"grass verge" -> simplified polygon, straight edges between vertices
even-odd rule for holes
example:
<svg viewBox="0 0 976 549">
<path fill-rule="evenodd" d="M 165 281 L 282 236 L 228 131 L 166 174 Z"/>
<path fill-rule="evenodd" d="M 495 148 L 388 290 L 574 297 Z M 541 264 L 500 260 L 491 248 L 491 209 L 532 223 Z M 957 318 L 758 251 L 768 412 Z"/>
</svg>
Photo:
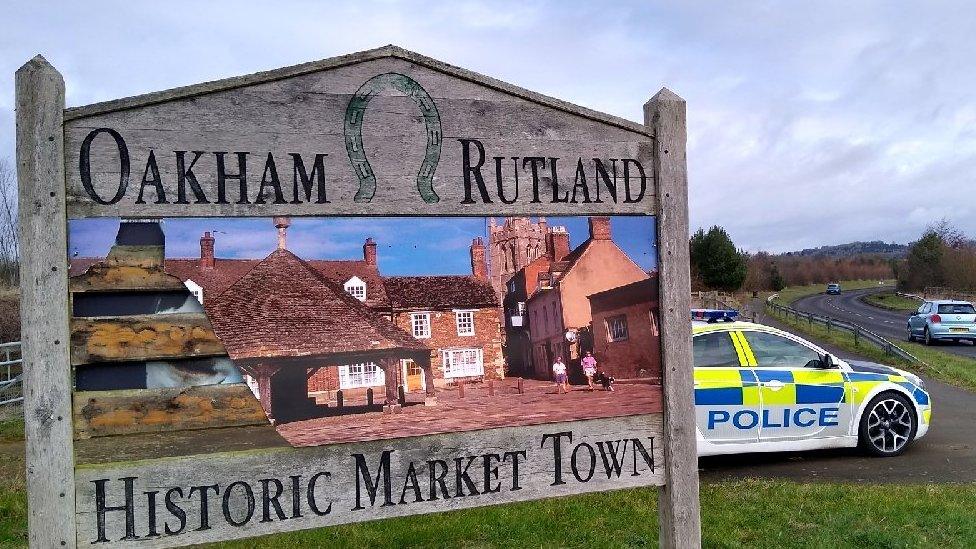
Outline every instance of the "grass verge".
<svg viewBox="0 0 976 549">
<path fill-rule="evenodd" d="M 889 485 L 809 484 L 784 481 L 748 480 L 703 483 L 701 493 L 704 547 L 964 547 L 976 545 L 976 485 Z M 655 547 L 657 543 L 657 494 L 655 489 L 635 489 L 364 523 L 211 545 L 220 548 L 265 548 L 293 546 L 394 547 Z"/>
<path fill-rule="evenodd" d="M 826 284 L 811 284 L 809 285 L 788 287 L 779 292 L 774 301 L 781 305 L 788 306 L 800 298 L 825 292 Z M 863 280 L 843 281 L 839 282 L 843 291 L 879 287 L 879 281 L 875 279 L 870 280 Z"/>
<path fill-rule="evenodd" d="M 701 489 L 703 547 L 801 547 L 976 547 L 976 484 L 904 485 L 861 485 L 762 480 L 703 482 Z M 484 547 L 514 548 L 529 547 L 653 547 L 657 545 L 657 491 L 653 489 L 632 489 L 339 526 L 208 545 L 213 548 L 358 547 L 394 548 L 409 547 L 443 548 Z M 24 547 L 27 539 L 27 513 L 22 442 L 0 442 L 0 547 Z M 16 433 L 17 425 L 4 427 L 7 432 Z"/>
<path fill-rule="evenodd" d="M 825 327 L 792 318 L 787 319 L 782 315 L 767 309 L 766 313 L 772 316 L 782 323 L 816 340 L 829 343 L 879 362 L 895 365 L 911 371 L 938 379 L 951 385 L 976 391 L 976 360 L 939 351 L 935 348 L 903 341 L 893 342 L 924 362 L 927 366 L 920 366 L 894 356 L 888 356 L 881 350 L 867 343 L 854 344 L 853 334 L 835 329 L 828 331 Z"/>
<path fill-rule="evenodd" d="M 921 304 L 921 301 L 915 299 L 907 298 L 898 295 L 893 292 L 882 292 L 864 296 L 861 300 L 873 306 L 889 310 L 901 312 L 912 313 L 916 311 Z"/>
</svg>

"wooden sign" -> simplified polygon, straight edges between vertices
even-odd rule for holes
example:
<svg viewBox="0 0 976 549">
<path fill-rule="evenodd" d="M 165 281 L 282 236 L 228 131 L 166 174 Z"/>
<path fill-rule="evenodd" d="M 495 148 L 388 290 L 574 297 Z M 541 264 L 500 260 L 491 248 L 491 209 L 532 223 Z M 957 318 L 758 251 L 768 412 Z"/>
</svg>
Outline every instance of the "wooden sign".
<svg viewBox="0 0 976 549">
<path fill-rule="evenodd" d="M 65 110 L 63 79 L 40 55 L 17 71 L 17 98 L 25 384 L 30 540 L 32 546 L 168 547 L 352 522 L 637 486 L 660 486 L 661 544 L 667 547 L 694 547 L 701 544 L 690 344 L 685 102 L 664 88 L 645 104 L 643 125 L 589 110 L 391 46 L 318 62 Z M 639 395 L 638 404 L 610 413 L 569 412 L 482 419 L 457 427 L 448 410 L 465 409 L 473 395 L 522 402 L 525 386 L 561 389 L 560 358 L 543 355 L 539 381 L 508 378 L 501 355 L 494 370 L 482 351 L 436 347 L 437 319 L 452 314 L 451 336 L 532 325 L 506 318 L 477 262 L 486 260 L 479 239 L 472 246 L 472 287 L 485 289 L 485 305 L 409 307 L 406 298 L 380 310 L 364 278 L 338 274 L 287 251 L 284 236 L 291 216 L 407 216 L 590 216 L 590 238 L 628 262 L 610 236 L 610 215 L 652 216 L 657 225 L 657 278 L 629 263 L 606 289 L 584 282 L 565 315 L 567 359 L 593 377 L 581 354 L 603 329 L 606 346 L 627 339 L 626 319 L 611 309 L 627 295 L 639 296 L 661 338 L 652 348 L 653 375 L 623 385 L 617 396 Z M 280 249 L 233 276 L 225 289 L 194 299 L 188 279 L 169 265 L 159 217 L 275 217 Z M 342 415 L 342 390 L 323 405 L 308 395 L 306 382 L 320 370 L 362 376 L 367 364 L 384 386 L 364 392 L 360 421 L 386 425 L 389 417 L 408 418 L 395 435 L 378 428 L 314 441 L 271 397 L 286 390 L 290 412 L 324 406 Z M 546 231 L 548 269 L 519 274 L 540 289 L 527 297 L 530 310 L 576 280 L 602 280 L 588 268 L 573 269 L 596 243 L 560 253 L 561 227 Z M 70 280 L 66 250 L 68 219 L 123 218 L 115 244 L 106 256 Z M 247 325 L 258 312 L 248 291 L 284 295 L 307 316 L 277 331 L 301 337 L 264 336 Z M 324 314 L 338 315 L 363 341 L 330 338 Z M 569 327 L 568 318 L 590 311 L 587 297 L 597 294 L 604 312 Z M 388 279 L 386 289 L 410 295 L 410 284 Z M 478 370 L 447 377 L 447 370 L 476 363 Z"/>
</svg>

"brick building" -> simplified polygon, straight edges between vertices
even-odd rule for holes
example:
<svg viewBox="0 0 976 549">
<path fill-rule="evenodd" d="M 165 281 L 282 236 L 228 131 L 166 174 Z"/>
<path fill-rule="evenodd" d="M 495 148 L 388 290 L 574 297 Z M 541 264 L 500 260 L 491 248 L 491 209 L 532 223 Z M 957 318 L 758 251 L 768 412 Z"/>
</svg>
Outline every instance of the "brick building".
<svg viewBox="0 0 976 549">
<path fill-rule="evenodd" d="M 364 242 L 362 260 L 300 260 L 315 276 L 305 276 L 305 282 L 295 283 L 301 292 L 321 285 L 318 278 L 342 290 L 378 318 L 408 334 L 427 349 L 434 368 L 431 373 L 434 384 L 441 386 L 459 379 L 503 378 L 505 374 L 498 300 L 489 282 L 483 240 L 475 239 L 470 249 L 472 274 L 416 277 L 382 277 L 378 269 L 377 245 L 371 237 Z M 307 392 L 320 401 L 335 401 L 337 390 L 342 389 L 347 396 L 357 396 L 369 389 L 384 390 L 388 385 L 401 386 L 408 392 L 423 391 L 428 377 L 419 361 L 405 356 L 392 371 L 373 361 L 343 363 L 328 367 L 309 367 L 307 372 Z M 249 259 L 228 259 L 215 257 L 215 237 L 207 231 L 200 239 L 200 258 L 165 259 L 165 270 L 181 279 L 210 313 L 215 301 L 241 280 L 256 272 L 273 278 L 275 270 L 267 268 L 267 262 L 281 258 Z M 261 299 L 273 318 L 291 313 L 292 307 L 287 301 Z M 288 218 L 275 218 L 279 250 L 287 250 Z M 72 274 L 82 273 L 99 258 L 74 258 L 72 262 Z M 261 394 L 258 377 L 247 374 L 246 379 L 257 395 Z"/>
<path fill-rule="evenodd" d="M 658 325 L 659 302 L 657 276 L 591 295 L 589 299 L 592 316 L 593 353 L 599 364 L 613 376 L 619 379 L 628 378 L 649 378 L 661 381 L 660 343 Z"/>
<path fill-rule="evenodd" d="M 579 361 L 582 353 L 592 349 L 590 295 L 635 282 L 647 279 L 648 275 L 613 242 L 610 217 L 590 217 L 589 222 L 589 238 L 560 260 L 550 262 L 548 269 L 538 273 L 535 290 L 527 297 L 525 309 L 529 325 L 529 338 L 532 349 L 532 371 L 537 378 L 548 380 L 551 376 L 551 365 L 557 356 L 561 356 L 570 368 L 571 378 L 579 379 L 581 372 Z"/>
</svg>

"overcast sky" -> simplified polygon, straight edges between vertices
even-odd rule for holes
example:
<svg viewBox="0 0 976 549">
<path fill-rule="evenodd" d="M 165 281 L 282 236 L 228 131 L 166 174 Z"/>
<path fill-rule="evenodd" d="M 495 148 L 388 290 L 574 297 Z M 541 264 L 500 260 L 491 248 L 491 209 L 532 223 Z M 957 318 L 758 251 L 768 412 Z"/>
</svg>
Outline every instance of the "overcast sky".
<svg viewBox="0 0 976 549">
<path fill-rule="evenodd" d="M 855 240 L 912 241 L 927 225 L 945 217 L 971 236 L 976 235 L 976 69 L 976 5 L 969 2 L 650 3 L 554 2 L 351 2 L 344 6 L 331 2 L 257 2 L 57 2 L 5 0 L 0 11 L 0 157 L 14 158 L 13 73 L 27 59 L 40 52 L 65 75 L 69 107 L 278 67 L 386 45 L 391 43 L 559 98 L 640 122 L 643 103 L 664 85 L 688 100 L 691 228 L 716 224 L 726 227 L 739 247 L 783 251 Z"/>
</svg>

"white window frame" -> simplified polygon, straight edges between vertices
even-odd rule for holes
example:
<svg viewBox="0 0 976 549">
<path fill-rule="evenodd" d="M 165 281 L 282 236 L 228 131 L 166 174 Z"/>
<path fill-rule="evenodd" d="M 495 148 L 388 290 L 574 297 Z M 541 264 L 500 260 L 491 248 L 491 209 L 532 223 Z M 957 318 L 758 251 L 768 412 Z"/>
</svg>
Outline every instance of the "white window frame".
<svg viewBox="0 0 976 549">
<path fill-rule="evenodd" d="M 366 283 L 358 277 L 354 276 L 344 283 L 344 290 L 352 296 L 360 301 L 365 302 L 367 297 L 367 290 Z"/>
<path fill-rule="evenodd" d="M 442 365 L 445 378 L 453 378 L 483 376 L 484 374 L 483 349 L 479 348 L 468 348 L 464 349 L 446 349 L 441 351 Z"/>
<path fill-rule="evenodd" d="M 606 324 L 608 341 L 613 342 L 629 340 L 629 324 L 627 319 L 627 315 L 623 314 L 606 318 Z M 622 323 L 616 326 L 617 329 L 615 330 L 615 321 L 622 321 Z M 622 334 L 619 332 L 622 326 Z"/>
<path fill-rule="evenodd" d="M 416 312 L 410 314 L 411 324 L 411 333 L 415 339 L 427 339 L 431 337 L 431 312 Z M 424 328 L 418 334 L 418 327 Z M 419 321 L 421 324 L 417 325 Z"/>
<path fill-rule="evenodd" d="M 375 363 L 370 362 L 366 363 L 360 363 L 338 366 L 339 382 L 339 388 L 344 389 L 361 388 L 385 385 L 385 372 Z"/>
<path fill-rule="evenodd" d="M 455 317 L 455 321 L 457 333 L 458 336 L 475 336 L 475 318 L 474 316 L 475 310 L 454 310 Z M 465 317 L 469 318 L 469 322 L 463 323 L 462 319 Z M 462 329 L 463 324 L 468 324 L 467 329 Z"/>
</svg>

